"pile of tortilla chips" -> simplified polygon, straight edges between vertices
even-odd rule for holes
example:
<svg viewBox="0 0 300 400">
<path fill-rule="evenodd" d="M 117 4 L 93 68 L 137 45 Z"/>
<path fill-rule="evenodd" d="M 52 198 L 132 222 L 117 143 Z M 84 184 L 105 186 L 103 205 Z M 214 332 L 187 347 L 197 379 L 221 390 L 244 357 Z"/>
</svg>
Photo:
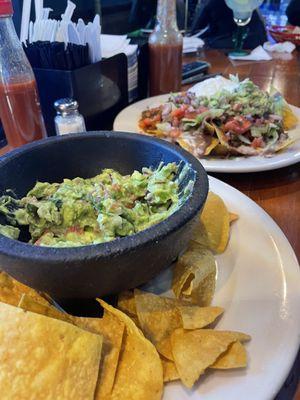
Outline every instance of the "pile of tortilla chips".
<svg viewBox="0 0 300 400">
<path fill-rule="evenodd" d="M 175 297 L 164 297 L 137 289 L 121 293 L 118 300 L 118 308 L 129 316 L 153 344 L 158 352 L 163 366 L 163 378 L 165 383 L 170 381 L 181 380 L 186 387 L 191 388 L 203 373 L 208 369 L 229 369 L 247 367 L 247 355 L 243 342 L 250 340 L 250 336 L 241 332 L 216 330 L 211 328 L 224 311 L 222 307 L 210 306 L 215 292 L 216 268 L 214 254 L 219 254 L 225 251 L 230 237 L 230 224 L 238 219 L 238 215 L 229 212 L 221 198 L 214 193 L 210 192 L 187 251 L 179 258 L 173 269 L 172 291 Z"/>
<path fill-rule="evenodd" d="M 76 317 L 63 312 L 54 307 L 47 297 L 20 283 L 4 273 L 0 273 L 0 387 L 5 399 L 35 399 L 156 400 L 162 399 L 164 383 L 179 380 L 190 389 L 206 369 L 225 369 L 245 367 L 247 363 L 247 356 L 243 343 L 251 338 L 240 332 L 215 330 L 211 327 L 224 311 L 221 307 L 210 306 L 214 292 L 216 268 L 213 253 L 223 252 L 229 239 L 229 223 L 238 218 L 235 214 L 230 214 L 219 197 L 210 193 L 189 249 L 181 256 L 174 268 L 172 287 L 176 297 L 167 298 L 137 289 L 119 294 L 117 309 L 99 299 L 104 311 L 103 318 Z"/>
<path fill-rule="evenodd" d="M 163 370 L 159 356 L 154 346 L 148 341 L 130 318 L 120 311 L 99 300 L 104 309 L 103 318 L 92 318 L 76 317 L 59 311 L 40 294 L 18 282 L 1 271 L 0 276 L 0 361 L 0 383 L 1 391 L 6 393 L 6 399 L 36 399 L 117 400 L 161 399 L 163 390 Z"/>
<path fill-rule="evenodd" d="M 163 369 L 163 382 L 179 380 L 190 389 L 206 369 L 229 369 L 247 367 L 247 356 L 246 351 L 242 343 L 251 339 L 249 335 L 239 332 L 208 329 L 220 316 L 224 311 L 222 307 L 208 306 L 202 306 L 179 299 L 163 297 L 136 289 L 131 293 L 126 291 L 125 300 L 122 295 L 117 306 L 126 312 L 130 312 L 130 303 L 134 302 L 136 309 L 135 320 L 147 339 L 151 341 L 159 354 Z M 130 302 L 127 300 L 131 294 Z"/>
</svg>

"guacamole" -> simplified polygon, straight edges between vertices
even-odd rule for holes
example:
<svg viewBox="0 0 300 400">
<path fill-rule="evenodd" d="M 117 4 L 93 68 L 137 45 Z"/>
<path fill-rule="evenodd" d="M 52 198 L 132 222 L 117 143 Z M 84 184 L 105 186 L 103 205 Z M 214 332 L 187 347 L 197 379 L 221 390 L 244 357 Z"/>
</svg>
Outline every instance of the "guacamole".
<svg viewBox="0 0 300 400">
<path fill-rule="evenodd" d="M 179 184 L 176 178 L 179 166 L 174 163 L 165 164 L 161 163 L 156 169 L 143 168 L 141 172 L 135 171 L 130 175 L 123 175 L 112 169 L 105 169 L 98 175 L 89 179 L 78 178 L 72 179 L 64 179 L 62 183 L 37 182 L 33 189 L 28 192 L 26 196 L 19 200 L 9 195 L 1 196 L 0 201 L 0 213 L 4 214 L 9 225 L 0 225 L 0 233 L 15 239 L 19 236 L 19 226 L 28 225 L 31 238 L 30 243 L 40 246 L 59 247 L 70 247 L 101 243 L 111 241 L 119 237 L 128 236 L 143 230 L 165 219 L 177 209 L 179 204 Z"/>
</svg>

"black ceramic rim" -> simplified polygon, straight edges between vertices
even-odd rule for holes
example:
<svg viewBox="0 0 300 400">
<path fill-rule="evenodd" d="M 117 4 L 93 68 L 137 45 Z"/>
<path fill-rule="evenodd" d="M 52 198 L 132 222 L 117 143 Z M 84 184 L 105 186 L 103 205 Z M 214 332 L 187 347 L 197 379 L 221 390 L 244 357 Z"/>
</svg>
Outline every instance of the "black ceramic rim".
<svg viewBox="0 0 300 400">
<path fill-rule="evenodd" d="M 52 137 L 28 144 L 5 155 L 0 160 L 0 168 L 12 159 L 16 158 L 33 149 L 42 148 L 52 142 L 82 140 L 89 138 L 99 138 L 104 137 L 112 139 L 117 138 L 142 142 L 146 145 L 155 141 L 170 152 L 177 154 L 195 170 L 196 176 L 192 193 L 181 207 L 165 220 L 144 230 L 133 235 L 122 238 L 118 238 L 112 241 L 99 244 L 76 247 L 63 248 L 45 247 L 39 247 L 31 244 L 8 238 L 0 234 L 0 243 L 2 250 L 2 254 L 11 257 L 22 258 L 30 260 L 41 260 L 41 258 L 48 259 L 49 263 L 56 262 L 65 260 L 73 262 L 103 257 L 120 255 L 151 242 L 160 240 L 167 235 L 183 226 L 195 216 L 200 210 L 206 199 L 208 191 L 208 180 L 206 171 L 200 162 L 192 155 L 180 147 L 160 139 L 134 133 L 98 131 L 100 132 L 92 132 Z"/>
</svg>

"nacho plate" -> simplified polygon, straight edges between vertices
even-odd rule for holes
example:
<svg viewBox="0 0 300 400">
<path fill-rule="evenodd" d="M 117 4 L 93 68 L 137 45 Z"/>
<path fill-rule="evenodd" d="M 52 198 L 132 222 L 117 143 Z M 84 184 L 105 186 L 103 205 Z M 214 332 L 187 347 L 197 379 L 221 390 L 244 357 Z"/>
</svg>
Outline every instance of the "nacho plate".
<svg viewBox="0 0 300 400">
<path fill-rule="evenodd" d="M 284 167 L 290 165 L 295 164 L 300 161 L 300 108 L 290 105 L 293 112 L 298 118 L 299 121 L 297 126 L 293 129 L 289 130 L 289 136 L 294 141 L 291 145 L 269 158 L 261 156 L 243 157 L 242 156 L 223 159 L 214 157 L 201 158 L 201 162 L 207 171 L 212 172 L 237 173 L 271 170 Z M 145 109 L 154 107 L 167 101 L 170 95 L 166 94 L 145 99 L 131 105 L 120 112 L 115 119 L 113 129 L 117 131 L 140 133 L 138 123 L 141 114 Z"/>
</svg>

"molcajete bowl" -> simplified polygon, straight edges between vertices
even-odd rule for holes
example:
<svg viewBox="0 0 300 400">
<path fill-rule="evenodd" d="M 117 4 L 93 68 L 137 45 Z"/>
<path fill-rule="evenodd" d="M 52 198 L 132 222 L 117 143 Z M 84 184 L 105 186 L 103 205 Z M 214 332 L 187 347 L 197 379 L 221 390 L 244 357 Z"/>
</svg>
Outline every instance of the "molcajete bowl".
<svg viewBox="0 0 300 400">
<path fill-rule="evenodd" d="M 112 168 L 124 174 L 128 174 L 143 167 L 157 166 L 161 161 L 165 163 L 171 162 L 184 163 L 190 166 L 185 182 L 192 179 L 194 184 L 191 194 L 178 210 L 165 220 L 139 233 L 102 244 L 68 248 L 56 248 L 36 246 L 0 235 L 0 268 L 22 282 L 38 290 L 46 292 L 53 297 L 63 299 L 78 298 L 93 298 L 117 293 L 123 290 L 135 287 L 146 282 L 172 263 L 186 247 L 191 237 L 193 225 L 206 200 L 208 189 L 207 174 L 199 161 L 187 152 L 174 145 L 161 140 L 141 135 L 116 132 L 92 132 L 90 133 L 53 137 L 27 145 L 8 154 L 0 159 L 0 196 L 8 189 L 13 190 L 17 197 L 22 197 L 35 185 L 36 181 L 60 182 L 65 178 L 83 177 L 88 178 L 99 174 L 103 168 Z"/>
</svg>

